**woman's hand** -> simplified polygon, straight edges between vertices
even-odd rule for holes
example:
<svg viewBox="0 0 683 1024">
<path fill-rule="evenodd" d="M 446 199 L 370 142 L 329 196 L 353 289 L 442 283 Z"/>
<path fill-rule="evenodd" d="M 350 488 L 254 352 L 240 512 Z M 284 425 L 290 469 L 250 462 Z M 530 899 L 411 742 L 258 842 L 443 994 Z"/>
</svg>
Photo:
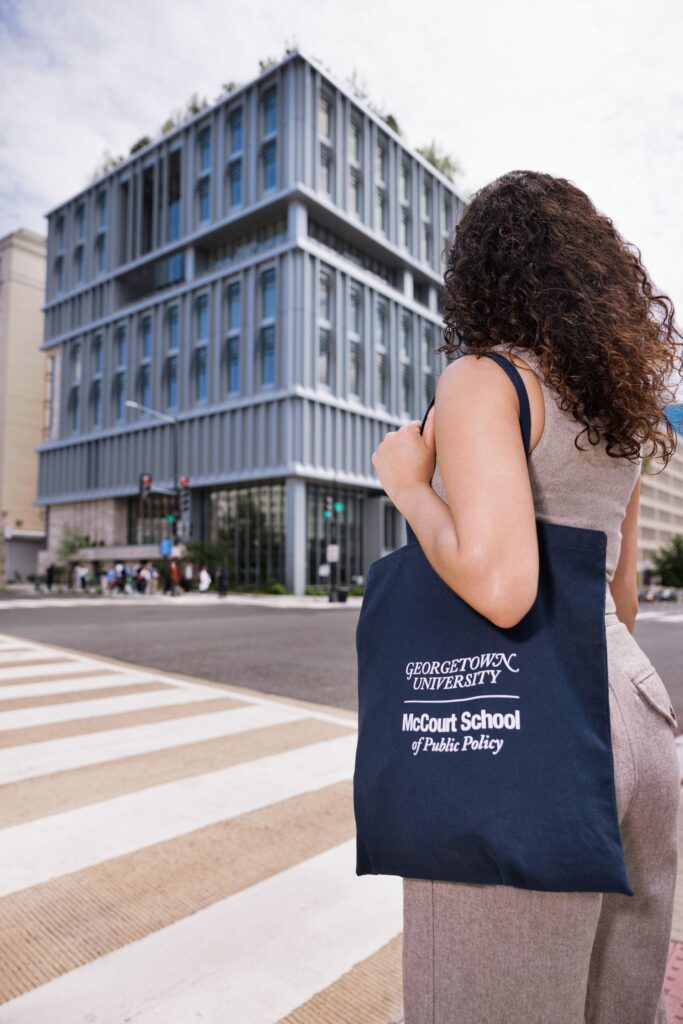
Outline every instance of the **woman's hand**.
<svg viewBox="0 0 683 1024">
<path fill-rule="evenodd" d="M 371 460 L 383 488 L 401 514 L 405 515 L 405 511 L 409 504 L 409 497 L 414 488 L 422 488 L 425 484 L 429 486 L 434 472 L 436 458 L 433 413 L 433 405 L 427 417 L 423 434 L 420 434 L 420 420 L 413 420 L 396 430 L 389 431 L 374 452 Z"/>
</svg>

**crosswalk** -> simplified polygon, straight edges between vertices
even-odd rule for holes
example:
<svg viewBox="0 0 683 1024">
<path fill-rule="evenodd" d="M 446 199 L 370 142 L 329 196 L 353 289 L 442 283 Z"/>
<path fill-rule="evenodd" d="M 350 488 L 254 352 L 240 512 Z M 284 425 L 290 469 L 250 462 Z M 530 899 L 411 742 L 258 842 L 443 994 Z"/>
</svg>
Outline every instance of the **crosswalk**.
<svg viewBox="0 0 683 1024">
<path fill-rule="evenodd" d="M 671 625 L 683 623 L 683 612 L 675 611 L 671 609 L 646 608 L 638 610 L 637 622 L 644 621 L 661 621 Z"/>
<path fill-rule="evenodd" d="M 356 876 L 352 784 L 357 721 L 351 713 L 153 671 L 0 633 L 0 1024 L 125 1024 L 166 1024 L 171 1021 L 314 1024 L 362 1020 L 368 1024 L 396 1024 L 401 1018 L 401 882 L 396 877 Z"/>
</svg>

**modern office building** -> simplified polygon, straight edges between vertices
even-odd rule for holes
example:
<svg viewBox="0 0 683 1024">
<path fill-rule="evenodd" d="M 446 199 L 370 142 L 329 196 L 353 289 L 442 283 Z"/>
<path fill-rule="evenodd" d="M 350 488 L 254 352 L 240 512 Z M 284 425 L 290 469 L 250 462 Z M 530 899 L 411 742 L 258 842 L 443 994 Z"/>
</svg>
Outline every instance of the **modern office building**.
<svg viewBox="0 0 683 1024">
<path fill-rule="evenodd" d="M 667 546 L 676 535 L 683 536 L 683 419 L 680 406 L 670 408 L 668 414 L 678 432 L 677 449 L 664 469 L 661 459 L 646 459 L 643 466 L 639 512 L 638 547 L 638 571 L 642 574 L 654 569 L 653 557 L 662 547 Z"/>
<path fill-rule="evenodd" d="M 45 295 L 46 237 L 26 229 L 18 229 L 0 239 L 0 582 L 21 580 L 37 572 L 39 552 L 45 542 L 43 510 L 34 504 L 38 473 L 38 459 L 35 449 L 41 439 L 45 415 L 44 398 L 46 354 L 39 349 L 43 334 L 43 306 Z"/>
<path fill-rule="evenodd" d="M 349 582 L 379 556 L 402 542 L 403 523 L 378 483 L 370 460 L 385 432 L 423 414 L 444 361 L 435 349 L 442 343 L 439 288 L 443 273 L 441 252 L 464 206 L 452 183 L 314 59 L 296 50 L 173 131 L 136 152 L 100 179 L 48 213 L 48 264 L 44 343 L 50 366 L 49 423 L 39 450 L 38 504 L 46 507 L 48 544 L 43 563 L 53 558 L 66 522 L 90 537 L 86 559 L 157 557 L 172 499 L 162 493 L 138 499 L 139 473 L 151 473 L 154 489 L 169 490 L 180 474 L 190 478 L 193 536 L 227 545 L 232 582 L 259 587 L 275 578 L 297 594 L 316 583 L 331 539 L 340 545 L 338 582 Z M 323 515 L 331 497 L 332 516 Z"/>
</svg>

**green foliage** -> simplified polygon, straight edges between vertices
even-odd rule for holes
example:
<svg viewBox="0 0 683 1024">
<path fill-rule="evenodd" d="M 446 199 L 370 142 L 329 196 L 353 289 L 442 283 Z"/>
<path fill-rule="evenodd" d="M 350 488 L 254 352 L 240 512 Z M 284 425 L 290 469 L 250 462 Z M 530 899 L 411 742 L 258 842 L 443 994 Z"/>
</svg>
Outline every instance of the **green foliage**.
<svg viewBox="0 0 683 1024">
<path fill-rule="evenodd" d="M 132 155 L 136 152 L 144 148 L 152 142 L 152 138 L 148 135 L 144 135 L 136 142 L 132 144 L 129 150 L 129 155 Z"/>
<path fill-rule="evenodd" d="M 89 539 L 88 535 L 82 533 L 77 530 L 68 523 L 66 523 L 63 528 L 61 541 L 56 553 L 60 563 L 67 563 L 75 558 L 80 550 L 89 545 Z"/>
<path fill-rule="evenodd" d="M 390 128 L 399 135 L 403 134 L 398 122 L 394 115 L 390 113 L 384 115 L 380 115 Z"/>
<path fill-rule="evenodd" d="M 454 183 L 455 177 L 462 174 L 462 168 L 455 159 L 448 154 L 441 151 L 441 148 L 434 139 L 428 145 L 421 147 L 417 147 L 417 151 L 439 171 Z"/>
<path fill-rule="evenodd" d="M 683 534 L 676 534 L 667 545 L 663 546 L 652 558 L 655 572 L 661 579 L 662 586 L 675 587 L 683 587 Z"/>
<path fill-rule="evenodd" d="M 105 149 L 100 162 L 93 171 L 90 179 L 91 183 L 96 181 L 108 173 L 117 166 L 123 162 L 127 158 L 122 155 L 115 156 Z"/>
<path fill-rule="evenodd" d="M 184 558 L 190 560 L 197 566 L 206 565 L 208 571 L 213 576 L 218 569 L 222 565 L 229 569 L 229 555 L 226 543 L 214 542 L 207 540 L 190 540 L 185 543 L 185 553 Z"/>
</svg>

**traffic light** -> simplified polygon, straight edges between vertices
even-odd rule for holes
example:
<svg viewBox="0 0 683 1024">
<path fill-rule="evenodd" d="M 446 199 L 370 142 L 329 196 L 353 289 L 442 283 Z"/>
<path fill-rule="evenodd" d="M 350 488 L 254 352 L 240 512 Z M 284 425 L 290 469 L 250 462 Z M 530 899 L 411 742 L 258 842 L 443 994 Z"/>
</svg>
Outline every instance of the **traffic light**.
<svg viewBox="0 0 683 1024">
<path fill-rule="evenodd" d="M 180 515 L 183 520 L 189 522 L 191 509 L 191 492 L 189 486 L 189 478 L 186 476 L 182 476 L 179 481 L 180 485 L 179 494 L 179 501 Z"/>
<path fill-rule="evenodd" d="M 327 496 L 324 498 L 323 519 L 329 519 L 332 517 L 333 509 L 333 499 L 331 496 Z"/>
<path fill-rule="evenodd" d="M 345 506 L 343 502 L 339 500 L 338 500 L 334 502 L 334 511 L 340 513 L 344 511 Z"/>
<path fill-rule="evenodd" d="M 151 474 L 147 473 L 141 473 L 139 476 L 139 497 L 144 500 L 149 497 L 151 492 L 152 478 Z"/>
</svg>

